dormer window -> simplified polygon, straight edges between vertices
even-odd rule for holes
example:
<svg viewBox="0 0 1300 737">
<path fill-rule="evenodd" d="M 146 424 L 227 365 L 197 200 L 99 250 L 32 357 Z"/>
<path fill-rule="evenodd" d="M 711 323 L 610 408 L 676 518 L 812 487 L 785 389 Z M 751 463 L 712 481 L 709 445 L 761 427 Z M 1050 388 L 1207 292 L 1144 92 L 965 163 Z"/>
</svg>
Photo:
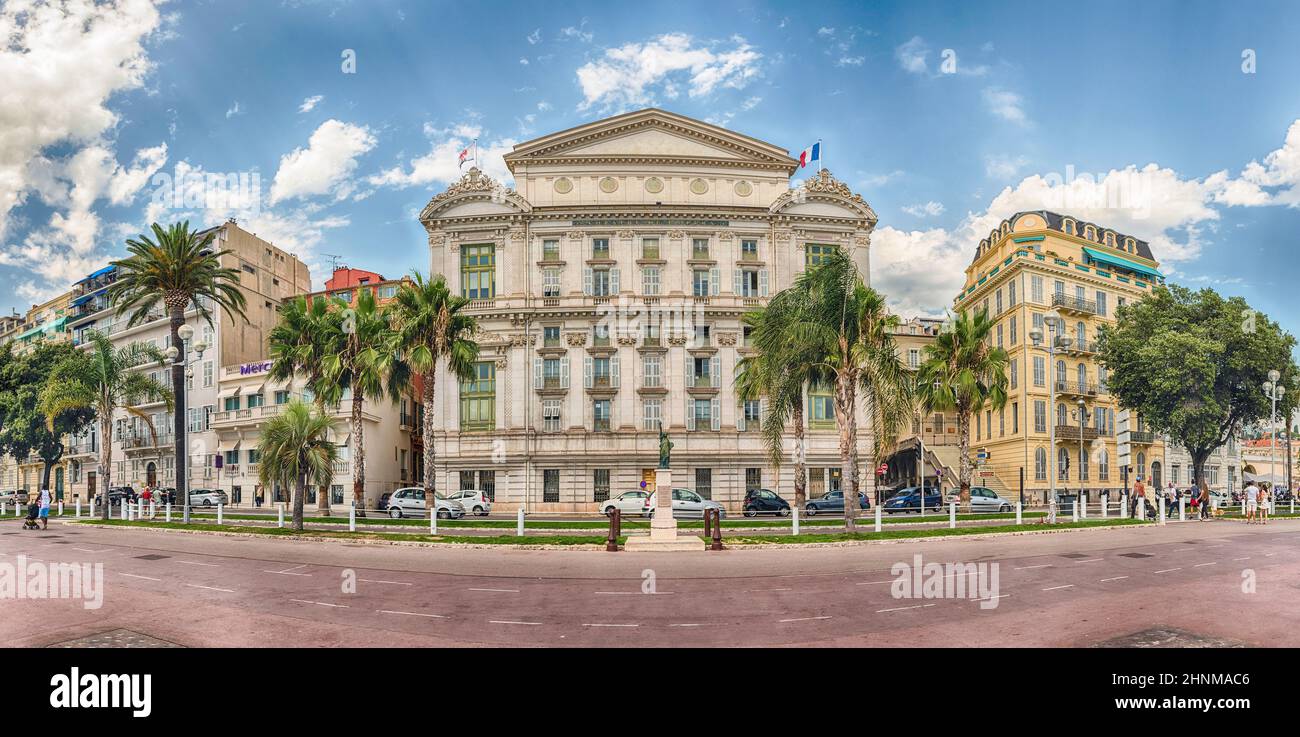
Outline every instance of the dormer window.
<svg viewBox="0 0 1300 737">
<path fill-rule="evenodd" d="M 1097 237 L 1096 230 L 1095 226 L 1090 224 L 1085 226 L 1084 233 L 1084 237 L 1088 240 L 1095 242 L 1097 241 Z"/>
<path fill-rule="evenodd" d="M 1062 221 L 1062 231 L 1070 235 L 1077 235 L 1077 228 L 1074 220 L 1067 218 Z"/>
</svg>

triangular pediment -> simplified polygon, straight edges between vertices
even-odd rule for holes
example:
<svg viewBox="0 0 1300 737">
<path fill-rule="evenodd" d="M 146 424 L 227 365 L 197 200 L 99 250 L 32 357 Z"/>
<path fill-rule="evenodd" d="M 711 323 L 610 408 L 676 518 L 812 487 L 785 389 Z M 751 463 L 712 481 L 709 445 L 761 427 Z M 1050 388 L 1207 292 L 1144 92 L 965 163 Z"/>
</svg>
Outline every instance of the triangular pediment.
<svg viewBox="0 0 1300 737">
<path fill-rule="evenodd" d="M 517 164 L 525 162 L 558 163 L 569 161 L 620 160 L 645 162 L 662 161 L 714 161 L 792 172 L 797 165 L 786 150 L 765 142 L 687 117 L 656 109 L 648 109 L 604 119 L 519 144 L 503 158 L 513 172 Z"/>
</svg>

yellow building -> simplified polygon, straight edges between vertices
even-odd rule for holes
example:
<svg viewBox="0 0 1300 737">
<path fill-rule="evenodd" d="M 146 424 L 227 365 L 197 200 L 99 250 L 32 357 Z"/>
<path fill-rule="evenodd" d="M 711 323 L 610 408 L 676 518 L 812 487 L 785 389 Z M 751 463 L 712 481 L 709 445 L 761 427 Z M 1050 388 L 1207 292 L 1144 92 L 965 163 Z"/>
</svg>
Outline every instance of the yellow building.
<svg viewBox="0 0 1300 737">
<path fill-rule="evenodd" d="M 996 322 L 990 339 L 1009 353 L 1009 399 L 1003 411 L 987 409 L 971 420 L 971 449 L 976 465 L 974 484 L 1018 490 L 1022 471 L 1026 497 L 1044 501 L 1054 472 L 1058 492 L 1086 489 L 1095 500 L 1097 489 L 1122 489 L 1125 483 L 1115 439 L 1126 415 L 1106 389 L 1106 371 L 1098 361 L 1096 340 L 1100 326 L 1114 320 L 1116 308 L 1150 293 L 1165 282 L 1147 242 L 1071 217 L 1041 210 L 1014 214 L 982 241 L 966 273 L 966 285 L 954 301 L 955 310 L 986 310 Z M 1163 485 L 1163 442 L 1134 414 L 1129 418 L 1130 442 L 1128 486 L 1138 478 Z"/>
</svg>

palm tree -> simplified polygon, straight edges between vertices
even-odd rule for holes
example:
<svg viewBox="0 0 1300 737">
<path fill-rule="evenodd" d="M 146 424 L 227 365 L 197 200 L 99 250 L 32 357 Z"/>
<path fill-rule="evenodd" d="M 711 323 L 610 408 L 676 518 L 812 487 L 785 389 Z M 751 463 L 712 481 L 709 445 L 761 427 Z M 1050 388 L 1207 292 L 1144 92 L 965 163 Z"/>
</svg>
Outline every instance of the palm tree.
<svg viewBox="0 0 1300 737">
<path fill-rule="evenodd" d="M 955 411 L 959 437 L 959 467 L 960 501 L 963 512 L 969 512 L 972 466 L 969 454 L 970 416 L 985 409 L 1000 410 L 1006 405 L 1008 355 L 1004 349 L 992 346 L 990 337 L 994 322 L 984 309 L 972 313 L 961 311 L 950 328 L 942 331 L 933 344 L 926 346 L 927 358 L 917 372 L 916 387 L 919 402 L 924 411 Z"/>
<path fill-rule="evenodd" d="M 269 374 L 271 380 L 288 384 L 299 374 L 305 378 L 306 386 L 312 394 L 318 412 L 326 415 L 323 388 L 323 357 L 330 348 L 322 338 L 329 334 L 328 323 L 330 319 L 328 301 L 321 296 L 308 303 L 307 297 L 299 296 L 282 305 L 279 321 L 268 334 L 269 351 L 273 362 Z M 318 493 L 318 512 L 323 516 L 331 516 L 328 484 L 322 486 Z"/>
<path fill-rule="evenodd" d="M 165 355 L 152 344 L 134 343 L 115 349 L 109 339 L 100 333 L 91 331 L 88 336 L 90 350 L 80 355 L 68 358 L 53 368 L 42 390 L 39 404 L 41 412 L 46 415 L 48 425 L 53 428 L 56 417 L 63 412 L 93 408 L 99 420 L 100 451 L 97 478 L 107 491 L 112 461 L 112 423 L 115 411 L 119 408 L 143 421 L 151 436 L 156 439 L 156 431 L 146 413 L 133 406 L 142 397 L 161 397 L 170 410 L 173 405 L 172 393 L 164 384 L 135 369 L 146 364 L 165 361 Z M 109 519 L 109 503 L 104 503 L 101 510 L 102 519 Z"/>
<path fill-rule="evenodd" d="M 258 446 L 260 455 L 259 480 L 264 487 L 279 484 L 294 489 L 292 516 L 293 529 L 301 531 L 303 527 L 303 507 L 307 485 L 328 486 L 333 476 L 333 465 L 337 457 L 337 448 L 328 438 L 332 428 L 332 419 L 298 399 L 286 404 L 281 412 L 266 423 L 262 429 Z"/>
<path fill-rule="evenodd" d="M 237 315 L 248 322 L 244 312 L 246 301 L 239 284 L 239 274 L 236 269 L 222 267 L 220 258 L 234 252 L 227 250 L 214 252 L 210 246 L 216 231 L 191 231 L 187 220 L 165 229 L 157 223 L 152 224 L 153 240 L 143 234 L 127 241 L 128 258 L 113 262 L 117 270 L 117 279 L 108 289 L 106 297 L 115 306 L 117 316 L 130 312 L 129 325 L 133 326 L 154 319 L 160 300 L 170 323 L 170 345 L 179 349 L 179 359 L 172 364 L 172 390 L 177 402 L 174 413 L 176 489 L 184 504 L 184 522 L 189 523 L 190 510 L 186 471 L 187 451 L 183 444 L 186 427 L 185 410 L 185 351 L 178 333 L 185 320 L 185 313 L 193 304 L 199 315 L 211 326 L 214 318 L 207 303 L 215 303 L 231 317 Z"/>
<path fill-rule="evenodd" d="M 790 293 L 784 292 L 775 295 L 767 307 L 746 314 L 741 319 L 752 329 L 751 338 L 757 353 L 742 358 L 737 367 L 736 390 L 740 400 L 767 399 L 767 407 L 761 418 L 761 429 L 770 458 L 778 473 L 783 460 L 786 425 L 790 423 L 796 446 L 793 454 L 795 506 L 801 509 L 806 499 L 806 482 L 805 431 L 803 392 L 805 386 L 820 380 L 820 372 L 815 355 L 808 345 L 796 343 L 788 329 L 791 323 L 788 312 L 794 301 Z"/>
<path fill-rule="evenodd" d="M 409 367 L 420 375 L 422 387 L 423 484 L 427 509 L 434 510 L 436 486 L 435 462 L 436 458 L 434 405 L 439 366 L 445 359 L 452 374 L 464 380 L 472 380 L 479 347 L 471 338 L 477 328 L 475 320 L 462 312 L 470 300 L 452 293 L 442 275 L 427 280 L 417 271 L 413 271 L 411 280 L 404 284 L 388 307 Z"/>
<path fill-rule="evenodd" d="M 396 403 L 410 386 L 410 368 L 400 355 L 398 334 L 391 327 L 387 311 L 380 308 L 371 290 L 362 288 L 356 293 L 356 306 L 351 306 L 341 298 L 335 297 L 325 319 L 320 322 L 320 338 L 326 350 L 321 358 L 321 385 L 313 388 L 329 404 L 339 404 L 345 390 L 351 390 L 351 410 L 350 417 L 352 441 L 353 500 L 359 514 L 364 515 L 365 451 L 364 439 L 363 404 L 365 400 L 379 401 L 387 398 Z"/>
<path fill-rule="evenodd" d="M 866 286 L 851 257 L 840 251 L 832 251 L 822 262 L 802 274 L 790 290 L 796 301 L 788 330 L 794 343 L 807 345 L 817 359 L 814 378 L 833 386 L 833 403 L 839 437 L 846 531 L 853 531 L 860 483 L 857 416 L 858 394 L 862 393 L 873 438 L 873 455 L 878 458 L 891 446 L 908 417 L 912 403 L 911 382 L 898 357 L 892 333 L 898 319 L 888 314 L 884 296 Z"/>
</svg>

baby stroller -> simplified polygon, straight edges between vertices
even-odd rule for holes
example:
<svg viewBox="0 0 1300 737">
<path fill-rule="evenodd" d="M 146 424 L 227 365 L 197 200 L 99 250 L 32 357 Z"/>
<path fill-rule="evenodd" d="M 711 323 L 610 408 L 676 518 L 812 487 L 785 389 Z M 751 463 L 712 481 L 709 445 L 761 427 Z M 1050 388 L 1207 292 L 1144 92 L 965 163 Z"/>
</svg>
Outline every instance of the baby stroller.
<svg viewBox="0 0 1300 737">
<path fill-rule="evenodd" d="M 38 504 L 29 504 L 27 514 L 23 522 L 22 530 L 35 529 L 40 529 L 38 521 L 40 508 Z"/>
</svg>

